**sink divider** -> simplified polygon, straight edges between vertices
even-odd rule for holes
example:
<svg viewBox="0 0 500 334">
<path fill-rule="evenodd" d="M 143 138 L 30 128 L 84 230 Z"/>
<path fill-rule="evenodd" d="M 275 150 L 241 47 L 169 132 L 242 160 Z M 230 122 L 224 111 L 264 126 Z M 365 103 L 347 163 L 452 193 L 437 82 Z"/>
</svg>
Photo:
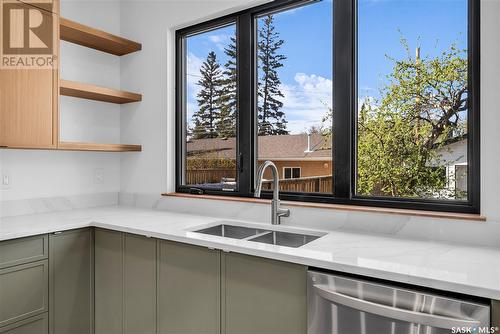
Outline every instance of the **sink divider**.
<svg viewBox="0 0 500 334">
<path fill-rule="evenodd" d="M 267 230 L 265 231 L 264 231 L 260 233 L 253 235 L 247 237 L 240 240 L 245 240 L 249 241 L 255 238 L 257 238 L 261 236 L 267 235 L 268 234 L 273 233 L 273 231 Z"/>
</svg>

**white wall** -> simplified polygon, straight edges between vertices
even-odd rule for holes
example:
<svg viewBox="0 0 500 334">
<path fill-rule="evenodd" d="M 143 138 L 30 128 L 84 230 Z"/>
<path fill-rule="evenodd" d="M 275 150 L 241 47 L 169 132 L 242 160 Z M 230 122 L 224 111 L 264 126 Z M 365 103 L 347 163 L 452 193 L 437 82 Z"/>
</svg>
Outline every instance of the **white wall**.
<svg viewBox="0 0 500 334">
<path fill-rule="evenodd" d="M 497 35 L 500 31 L 500 1 L 496 0 L 481 0 L 481 7 L 481 98 L 481 200 L 481 212 L 491 220 L 500 223 L 500 173 L 498 167 L 500 163 L 500 118 L 499 101 L 498 97 L 500 92 L 500 40 Z"/>
<path fill-rule="evenodd" d="M 120 158 L 118 154 L 104 153 L 13 150 L 0 150 L 0 172 L 9 176 L 11 184 L 7 187 L 0 187 L 0 200 L 3 201 L 107 192 L 118 192 L 120 188 Z M 60 102 L 61 124 L 61 140 L 71 141 L 120 142 L 120 107 L 112 104 L 101 103 L 66 97 L 61 97 Z M 120 87 L 120 58 L 69 43 L 61 42 L 61 78 L 113 87 Z M 61 16 L 118 34 L 120 30 L 120 3 L 116 1 L 84 1 L 62 0 L 61 7 Z M 102 174 L 103 180 L 96 180 L 95 175 Z"/>
<path fill-rule="evenodd" d="M 8 190 L 4 190 L 0 192 L 3 201 L 37 198 L 56 197 L 83 194 L 109 192 L 117 192 L 119 188 L 119 181 L 120 167 L 118 158 L 107 154 L 80 152 L 50 152 L 44 151 L 3 151 L 3 169 L 10 177 L 11 184 Z M 94 173 L 103 173 L 103 183 L 94 178 Z"/>
</svg>

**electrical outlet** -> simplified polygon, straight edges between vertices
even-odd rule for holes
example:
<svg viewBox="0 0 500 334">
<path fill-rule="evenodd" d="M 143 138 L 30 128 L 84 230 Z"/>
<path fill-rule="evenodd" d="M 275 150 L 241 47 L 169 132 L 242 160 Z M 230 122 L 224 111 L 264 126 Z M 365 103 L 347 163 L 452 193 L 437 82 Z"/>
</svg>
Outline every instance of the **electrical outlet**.
<svg viewBox="0 0 500 334">
<path fill-rule="evenodd" d="M 103 185 L 104 183 L 104 169 L 100 168 L 96 168 L 95 170 L 94 168 L 94 173 L 93 177 L 94 181 L 94 184 L 99 185 Z"/>
<path fill-rule="evenodd" d="M 12 185 L 12 179 L 9 173 L 7 172 L 2 171 L 1 175 L 0 176 L 0 189 L 5 190 L 10 189 Z"/>
</svg>

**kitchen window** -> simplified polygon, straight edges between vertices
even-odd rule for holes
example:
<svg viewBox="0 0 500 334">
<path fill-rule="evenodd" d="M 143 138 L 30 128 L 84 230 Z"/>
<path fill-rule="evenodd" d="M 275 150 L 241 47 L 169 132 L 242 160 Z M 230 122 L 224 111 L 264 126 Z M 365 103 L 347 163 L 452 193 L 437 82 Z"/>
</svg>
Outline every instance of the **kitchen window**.
<svg viewBox="0 0 500 334">
<path fill-rule="evenodd" d="M 256 169 L 266 160 L 272 160 L 281 172 L 280 190 L 282 199 L 293 200 L 471 213 L 479 212 L 479 3 L 473 0 L 431 1 L 409 0 L 380 1 L 362 0 L 280 0 L 180 30 L 176 33 L 177 191 L 248 197 L 253 195 Z M 263 198 L 270 198 L 271 183 L 264 184 Z"/>
</svg>

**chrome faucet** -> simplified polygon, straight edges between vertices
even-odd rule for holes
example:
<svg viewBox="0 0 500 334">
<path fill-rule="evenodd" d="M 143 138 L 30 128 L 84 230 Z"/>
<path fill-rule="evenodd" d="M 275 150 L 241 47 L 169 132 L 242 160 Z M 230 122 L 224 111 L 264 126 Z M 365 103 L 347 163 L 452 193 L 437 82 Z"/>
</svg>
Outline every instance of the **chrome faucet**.
<svg viewBox="0 0 500 334">
<path fill-rule="evenodd" d="M 273 162 L 269 161 L 265 161 L 259 168 L 257 175 L 258 175 L 254 197 L 260 197 L 262 188 L 263 176 L 265 171 L 267 167 L 271 168 L 273 179 L 273 199 L 271 203 L 271 224 L 276 225 L 281 223 L 281 217 L 290 217 L 290 210 L 280 208 L 279 191 L 279 175 L 278 170 L 276 166 Z"/>
</svg>

